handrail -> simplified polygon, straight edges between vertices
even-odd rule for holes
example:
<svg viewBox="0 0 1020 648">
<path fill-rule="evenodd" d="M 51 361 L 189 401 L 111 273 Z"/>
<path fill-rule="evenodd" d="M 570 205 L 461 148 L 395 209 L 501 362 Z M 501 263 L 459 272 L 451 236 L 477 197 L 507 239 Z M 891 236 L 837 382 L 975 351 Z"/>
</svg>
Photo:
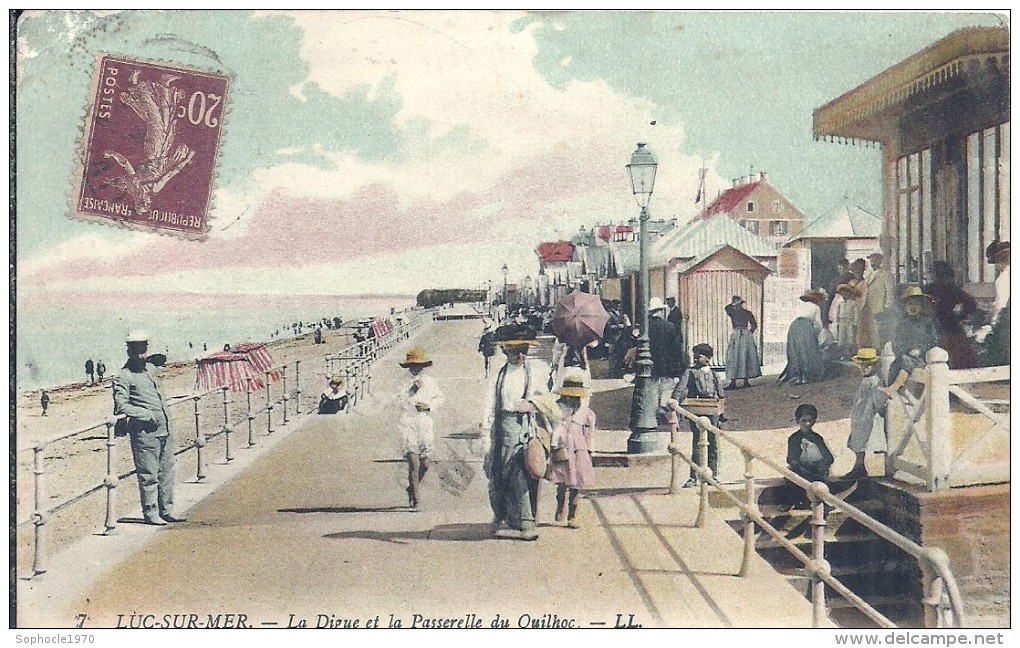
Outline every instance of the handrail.
<svg viewBox="0 0 1020 648">
<path fill-rule="evenodd" d="M 757 524 L 799 560 L 812 575 L 813 581 L 826 583 L 877 623 L 889 627 L 897 627 L 831 575 L 828 564 L 818 550 L 824 540 L 818 529 L 825 530 L 825 505 L 843 511 L 847 516 L 918 560 L 924 574 L 930 577 L 930 590 L 922 602 L 926 607 L 926 623 L 934 625 L 941 621 L 944 608 L 941 595 L 943 586 L 948 599 L 954 627 L 963 627 L 965 619 L 962 597 L 943 550 L 923 547 L 845 501 L 831 494 L 824 482 L 810 482 L 769 458 L 760 454 L 712 424 L 707 417 L 698 417 L 680 406 L 676 400 L 670 400 L 669 406 L 674 415 L 670 416 L 672 437 L 668 452 L 686 461 L 701 478 L 701 494 L 698 517 L 700 522 L 708 512 L 707 486 L 712 485 L 737 506 L 745 517 Z M 783 534 L 762 518 L 753 497 L 753 475 L 749 466 L 754 459 L 773 469 L 786 479 L 805 490 L 811 499 L 813 512 L 812 525 L 816 527 L 815 542 L 817 555 L 809 557 L 790 543 Z M 699 451 L 701 461 L 697 463 L 686 455 L 677 443 L 679 433 L 677 414 L 741 450 L 747 464 L 745 474 L 748 502 L 743 502 L 731 494 L 715 479 L 707 465 L 707 435 L 700 434 Z M 817 606 L 820 597 L 824 602 L 824 590 L 816 589 L 813 599 Z M 676 484 L 678 466 L 673 461 L 671 485 Z M 745 548 L 753 549 L 753 539 L 745 535 Z M 753 533 L 753 525 L 745 525 L 745 534 Z M 745 563 L 741 575 L 745 574 L 749 556 L 745 555 Z"/>
<path fill-rule="evenodd" d="M 120 481 L 136 473 L 135 468 L 119 475 L 114 466 L 115 451 L 117 446 L 114 429 L 116 421 L 126 417 L 117 415 L 98 422 L 39 442 L 26 449 L 34 453 L 32 471 L 34 475 L 34 507 L 31 517 L 14 525 L 19 529 L 29 524 L 35 525 L 33 575 L 45 574 L 48 544 L 45 529 L 47 518 L 105 488 L 107 492 L 105 535 L 114 533 L 117 525 L 115 489 Z M 302 410 L 301 359 L 271 367 L 265 374 L 281 373 L 282 393 L 274 399 L 271 392 L 272 380 L 265 380 L 265 404 L 257 410 L 251 410 L 252 380 L 246 379 L 244 411 L 231 418 L 230 406 L 235 400 L 227 397 L 236 381 L 198 393 L 177 397 L 167 402 L 167 408 L 191 402 L 194 409 L 194 439 L 174 451 L 175 456 L 196 450 L 197 471 L 196 480 L 204 479 L 203 447 L 211 440 L 223 435 L 225 442 L 226 462 L 233 460 L 231 438 L 239 423 L 248 422 L 248 448 L 256 445 L 252 423 L 257 416 L 266 413 L 266 435 L 273 433 L 272 411 L 278 406 L 283 407 L 283 425 L 290 423 L 289 403 L 293 400 L 296 416 L 306 413 Z M 51 505 L 46 502 L 44 491 L 46 470 L 44 452 L 49 445 L 101 427 L 106 427 L 106 475 L 101 483 L 86 487 L 84 491 L 67 497 L 58 504 Z M 416 318 L 410 322 L 405 322 L 377 340 L 372 357 L 362 358 L 355 369 L 354 375 L 370 385 L 369 369 L 374 361 L 412 330 L 417 329 L 426 318 Z M 222 419 L 215 423 L 203 424 L 201 418 L 210 414 L 209 410 L 200 413 L 199 404 L 204 398 L 221 393 Z M 293 387 L 287 389 L 286 370 L 292 364 L 294 369 Z"/>
</svg>

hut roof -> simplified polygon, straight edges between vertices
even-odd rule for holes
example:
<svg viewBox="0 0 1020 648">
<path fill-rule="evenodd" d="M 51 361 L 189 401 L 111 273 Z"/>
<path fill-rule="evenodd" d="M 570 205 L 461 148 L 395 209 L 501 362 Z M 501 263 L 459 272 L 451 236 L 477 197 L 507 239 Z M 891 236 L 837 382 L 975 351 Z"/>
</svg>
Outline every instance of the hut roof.
<svg viewBox="0 0 1020 648">
<path fill-rule="evenodd" d="M 664 265 L 672 259 L 694 259 L 727 245 L 747 256 L 754 258 L 769 257 L 776 257 L 777 253 L 774 246 L 725 215 L 718 215 L 707 220 L 695 219 L 665 235 L 660 239 L 653 242 L 651 252 L 651 266 Z"/>
<path fill-rule="evenodd" d="M 882 219 L 860 207 L 845 204 L 828 214 L 818 218 L 806 226 L 799 234 L 792 238 L 790 242 L 802 239 L 839 239 L 862 238 L 876 238 L 881 235 L 883 224 Z"/>
</svg>

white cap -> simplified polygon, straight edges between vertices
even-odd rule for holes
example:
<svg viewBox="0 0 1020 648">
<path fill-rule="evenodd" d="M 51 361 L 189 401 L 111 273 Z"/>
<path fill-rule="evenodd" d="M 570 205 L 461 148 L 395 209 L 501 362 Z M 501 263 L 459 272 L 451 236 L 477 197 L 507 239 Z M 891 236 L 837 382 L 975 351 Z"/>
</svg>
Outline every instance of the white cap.
<svg viewBox="0 0 1020 648">
<path fill-rule="evenodd" d="M 125 343 L 136 343 L 147 342 L 149 341 L 149 337 L 147 333 L 141 330 L 134 330 L 129 333 L 126 338 Z"/>
<path fill-rule="evenodd" d="M 658 297 L 654 297 L 650 299 L 648 307 L 648 311 L 652 312 L 665 309 L 665 305 L 662 299 Z"/>
</svg>

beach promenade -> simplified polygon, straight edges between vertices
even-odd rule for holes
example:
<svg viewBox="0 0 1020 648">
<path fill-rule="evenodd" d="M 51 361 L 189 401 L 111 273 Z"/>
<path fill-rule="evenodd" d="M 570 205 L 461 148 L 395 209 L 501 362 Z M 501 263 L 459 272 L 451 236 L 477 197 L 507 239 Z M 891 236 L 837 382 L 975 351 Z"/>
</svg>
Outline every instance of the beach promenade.
<svg viewBox="0 0 1020 648">
<path fill-rule="evenodd" d="M 722 519 L 711 515 L 705 528 L 695 528 L 697 490 L 667 495 L 668 462 L 660 461 L 624 468 L 597 468 L 598 487 L 582 502 L 580 530 L 553 523 L 554 488 L 544 481 L 540 501 L 538 542 L 521 542 L 507 532 L 493 538 L 478 430 L 485 387 L 477 346 L 478 320 L 428 323 L 373 368 L 372 394 L 346 415 L 298 417 L 253 448 L 242 450 L 231 467 L 212 465 L 204 482 L 177 485 L 185 522 L 160 528 L 125 523 L 116 536 L 87 535 L 52 557 L 47 573 L 35 579 L 18 579 L 18 621 L 20 627 L 373 627 L 609 627 L 810 627 L 811 603 L 759 558 L 749 577 L 739 577 L 741 539 Z M 432 371 L 446 395 L 445 407 L 436 413 L 437 453 L 425 483 L 421 511 L 407 509 L 405 468 L 394 431 L 397 415 L 390 396 L 407 373 L 397 365 L 410 345 L 422 345 L 436 361 Z M 607 430 L 598 448 L 612 450 L 626 437 Z"/>
</svg>

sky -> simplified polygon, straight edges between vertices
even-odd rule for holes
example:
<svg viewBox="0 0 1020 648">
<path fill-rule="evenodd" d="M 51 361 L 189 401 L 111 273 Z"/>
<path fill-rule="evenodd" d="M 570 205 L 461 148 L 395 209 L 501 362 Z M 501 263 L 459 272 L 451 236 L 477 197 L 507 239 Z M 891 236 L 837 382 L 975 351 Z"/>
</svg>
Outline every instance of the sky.
<svg viewBox="0 0 1020 648">
<path fill-rule="evenodd" d="M 414 294 L 425 288 L 478 286 L 502 282 L 501 266 L 507 264 L 511 283 L 538 272 L 535 248 L 543 241 L 568 238 L 580 228 L 637 217 L 625 166 L 637 142 L 646 142 L 660 163 L 650 208 L 653 218 L 688 220 L 695 214 L 699 167 L 706 167 L 709 197 L 730 186 L 733 178 L 761 172 L 811 220 L 850 202 L 877 214 L 881 205 L 880 149 L 813 141 L 812 111 L 960 27 L 1001 24 L 1003 15 L 933 12 L 634 12 L 581 10 L 537 13 L 493 11 L 192 12 L 39 12 L 23 14 L 17 28 L 16 241 L 18 304 L 112 294 Z M 97 58 L 100 51 L 225 73 L 231 78 L 206 240 L 200 242 L 67 218 Z"/>
</svg>

